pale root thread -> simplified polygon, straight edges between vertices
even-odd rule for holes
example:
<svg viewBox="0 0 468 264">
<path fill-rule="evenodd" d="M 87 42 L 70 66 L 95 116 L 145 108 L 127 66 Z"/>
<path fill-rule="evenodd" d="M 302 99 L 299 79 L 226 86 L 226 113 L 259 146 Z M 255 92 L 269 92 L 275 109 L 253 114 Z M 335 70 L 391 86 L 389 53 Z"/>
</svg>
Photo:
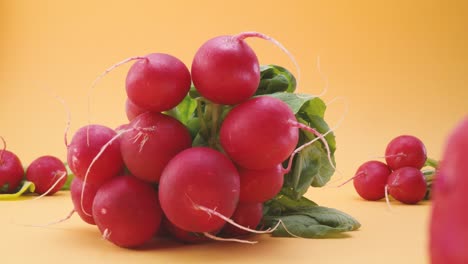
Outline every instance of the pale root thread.
<svg viewBox="0 0 468 264">
<path fill-rule="evenodd" d="M 67 116 L 66 126 L 64 132 L 64 143 L 67 148 L 68 148 L 68 136 L 67 136 L 71 126 L 71 111 L 65 100 L 57 95 L 53 96 L 62 104 L 65 109 Z"/>
<path fill-rule="evenodd" d="M 338 185 L 337 188 L 341 187 L 353 180 L 357 177 L 363 174 L 365 174 L 365 173 L 361 171 L 354 176 L 350 178 L 344 182 Z"/>
<path fill-rule="evenodd" d="M 388 185 L 385 185 L 385 197 L 389 212 L 390 211 L 392 211 L 392 209 L 389 198 L 388 191 Z"/>
<path fill-rule="evenodd" d="M 294 126 L 312 133 L 313 134 L 318 138 L 316 138 L 306 143 L 299 147 L 292 153 L 287 167 L 284 172 L 288 173 L 291 169 L 292 165 L 292 161 L 295 155 L 303 149 L 315 142 L 317 140 L 321 140 L 324 145 L 327 152 L 327 157 L 330 164 L 333 169 L 336 170 L 335 166 L 331 158 L 331 152 L 328 143 L 324 137 L 325 137 L 325 135 L 320 133 L 316 130 L 296 121 L 290 120 L 287 122 L 293 126 Z"/>
<path fill-rule="evenodd" d="M 210 239 L 217 241 L 226 242 L 234 242 L 246 244 L 255 244 L 259 242 L 257 241 L 253 241 L 240 239 L 232 238 L 224 238 L 218 237 L 207 232 L 203 232 L 203 235 Z"/>
<path fill-rule="evenodd" d="M 39 196 L 31 200 L 32 201 L 37 200 L 49 194 L 59 183 L 62 179 L 68 176 L 68 174 L 65 170 L 62 174 L 54 183 L 48 190 Z"/>
<path fill-rule="evenodd" d="M 69 213 L 66 217 L 57 221 L 52 222 L 42 225 L 27 225 L 25 226 L 36 227 L 47 227 L 49 226 L 58 224 L 66 221 L 70 219 L 76 211 L 74 209 L 69 212 Z"/>
<path fill-rule="evenodd" d="M 112 232 L 110 231 L 108 231 L 110 230 L 106 228 L 103 233 L 102 235 L 102 239 L 107 240 L 109 240 L 110 236 Z"/>
<path fill-rule="evenodd" d="M 95 79 L 91 84 L 88 91 L 88 106 L 87 104 L 88 110 L 88 125 L 92 122 L 91 121 L 91 98 L 92 92 L 99 81 L 109 73 L 116 68 L 127 63 L 131 61 L 144 59 L 148 60 L 148 58 L 144 56 L 133 56 L 135 57 L 130 57 L 119 62 L 113 65 L 108 68 Z M 87 143 L 89 147 L 89 125 L 87 129 Z"/>
<path fill-rule="evenodd" d="M 3 149 L 1 153 L 0 154 L 0 166 L 3 162 L 3 156 L 6 151 L 6 149 L 7 145 L 5 140 L 1 135 L 0 138 L 3 144 Z"/>
<path fill-rule="evenodd" d="M 236 35 L 233 37 L 236 38 L 240 40 L 243 40 L 250 37 L 255 37 L 263 39 L 271 42 L 282 50 L 289 58 L 293 63 L 296 68 L 297 74 L 296 85 L 299 86 L 299 81 L 301 77 L 301 73 L 300 68 L 296 60 L 289 50 L 286 49 L 280 42 L 273 38 L 269 36 L 262 33 L 256 32 L 243 32 Z"/>
</svg>

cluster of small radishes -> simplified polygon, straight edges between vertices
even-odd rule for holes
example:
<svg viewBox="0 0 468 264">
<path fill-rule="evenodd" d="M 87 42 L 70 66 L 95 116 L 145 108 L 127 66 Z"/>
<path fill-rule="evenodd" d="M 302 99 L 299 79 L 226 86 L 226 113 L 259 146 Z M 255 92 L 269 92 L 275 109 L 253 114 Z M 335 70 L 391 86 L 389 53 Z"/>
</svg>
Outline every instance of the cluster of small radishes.
<svg viewBox="0 0 468 264">
<path fill-rule="evenodd" d="M 67 181 L 67 171 L 65 166 L 59 158 L 49 155 L 40 157 L 31 162 L 25 171 L 21 161 L 17 155 L 10 151 L 6 150 L 6 142 L 0 137 L 4 144 L 4 148 L 0 152 L 0 194 L 11 194 L 17 192 L 25 181 L 30 182 L 34 184 L 34 193 L 41 195 L 52 195 L 61 189 Z"/>
<path fill-rule="evenodd" d="M 387 146 L 385 153 L 385 157 L 386 163 L 374 160 L 366 162 L 359 167 L 353 179 L 354 186 L 357 192 L 362 198 L 373 201 L 382 199 L 388 194 L 395 199 L 406 204 L 415 204 L 424 199 L 428 186 L 426 179 L 421 169 L 425 166 L 427 158 L 426 149 L 422 141 L 414 136 L 407 135 L 403 135 L 393 139 Z"/>
<path fill-rule="evenodd" d="M 284 174 L 289 171 L 281 166 L 293 152 L 298 142 L 300 127 L 293 112 L 285 102 L 270 96 L 254 96 L 260 81 L 260 70 L 258 60 L 254 52 L 243 39 L 250 37 L 269 38 L 259 33 L 242 33 L 235 36 L 221 36 L 208 40 L 195 54 L 190 71 L 178 58 L 167 54 L 156 53 L 141 57 L 133 57 L 124 62 L 135 61 L 126 76 L 126 113 L 130 123 L 121 126 L 115 130 L 102 125 L 89 125 L 78 129 L 68 147 L 68 164 L 76 176 L 71 186 L 71 194 L 75 211 L 88 223 L 97 225 L 104 238 L 121 247 L 134 247 L 142 245 L 158 234 L 167 232 L 184 241 L 194 241 L 235 237 L 247 232 L 227 223 L 234 221 L 242 227 L 256 228 L 262 217 L 262 203 L 274 197 L 281 190 Z M 192 147 L 193 137 L 186 125 L 165 112 L 177 107 L 188 94 L 192 81 L 196 90 L 201 96 L 198 101 L 210 115 L 209 130 L 201 115 L 197 117 L 201 131 L 211 134 L 209 147 L 203 146 Z M 223 110 L 225 106 L 234 107 L 226 114 Z"/>
</svg>

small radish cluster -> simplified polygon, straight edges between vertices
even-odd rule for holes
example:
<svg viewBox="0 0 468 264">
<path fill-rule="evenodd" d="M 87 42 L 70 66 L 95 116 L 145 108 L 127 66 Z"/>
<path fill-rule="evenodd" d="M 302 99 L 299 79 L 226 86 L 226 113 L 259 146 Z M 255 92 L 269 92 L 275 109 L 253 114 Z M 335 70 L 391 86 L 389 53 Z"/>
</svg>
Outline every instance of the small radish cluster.
<svg viewBox="0 0 468 264">
<path fill-rule="evenodd" d="M 389 194 L 395 199 L 406 204 L 415 204 L 424 199 L 428 189 L 429 183 L 421 170 L 425 166 L 427 159 L 426 148 L 421 140 L 411 135 L 403 135 L 395 138 L 388 143 L 385 153 L 385 157 L 386 163 L 374 160 L 366 162 L 359 167 L 353 179 L 354 186 L 358 194 L 364 199 L 373 201 L 382 199 Z"/>
<path fill-rule="evenodd" d="M 17 155 L 10 151 L 6 150 L 6 141 L 0 136 L 4 146 L 2 150 L 0 150 L 0 199 L 2 199 L 1 194 L 11 194 L 17 192 L 19 196 L 21 191 L 21 186 L 25 186 L 28 182 L 34 184 L 34 193 L 41 195 L 53 195 L 63 187 L 67 180 L 67 169 L 61 160 L 56 157 L 48 155 L 37 158 L 25 170 L 20 160 Z M 4 197 L 10 197 L 9 195 Z"/>
<path fill-rule="evenodd" d="M 328 146 L 322 135 L 313 129 L 299 123 L 290 107 L 281 100 L 270 96 L 254 96 L 260 83 L 260 67 L 256 55 L 244 40 L 247 36 L 273 40 L 264 34 L 248 32 L 233 36 L 220 36 L 209 40 L 199 48 L 194 57 L 190 71 L 178 58 L 167 54 L 156 53 L 141 57 L 133 57 L 122 62 L 136 61 L 129 70 L 126 79 L 126 113 L 130 122 L 121 126 L 116 130 L 97 124 L 82 127 L 77 131 L 68 147 L 68 164 L 76 177 L 71 184 L 71 193 L 74 209 L 86 223 L 97 225 L 104 238 L 121 247 L 137 247 L 152 239 L 157 234 L 168 232 L 178 239 L 189 242 L 235 237 L 255 230 L 262 218 L 263 203 L 275 197 L 282 188 L 284 175 L 289 172 L 290 166 L 285 169 L 282 164 L 293 154 L 299 139 L 299 127 L 314 134 Z M 197 94 L 197 110 L 204 111 L 205 115 L 198 114 L 196 118 L 200 138 L 193 135 L 190 124 L 171 115 L 187 96 L 189 92 Z"/>
</svg>

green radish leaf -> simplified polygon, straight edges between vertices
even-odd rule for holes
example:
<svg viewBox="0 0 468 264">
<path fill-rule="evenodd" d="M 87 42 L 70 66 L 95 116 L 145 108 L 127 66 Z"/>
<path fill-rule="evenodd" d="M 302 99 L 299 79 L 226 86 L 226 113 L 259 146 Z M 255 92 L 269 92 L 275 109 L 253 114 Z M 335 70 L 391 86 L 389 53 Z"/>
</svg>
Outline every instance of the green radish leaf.
<svg viewBox="0 0 468 264">
<path fill-rule="evenodd" d="M 177 119 L 182 123 L 185 125 L 187 125 L 189 121 L 194 115 L 194 113 L 197 107 L 197 103 L 195 99 L 191 98 L 190 96 L 186 96 L 177 106 L 167 112 L 168 114 Z"/>
<path fill-rule="evenodd" d="M 292 110 L 294 114 L 297 114 L 304 104 L 314 99 L 315 97 L 305 94 L 296 94 L 281 92 L 277 93 L 267 95 L 279 99 L 287 104 Z"/>
<path fill-rule="evenodd" d="M 0 194 L 3 193 L 7 193 L 10 185 L 8 184 L 10 183 L 5 183 L 4 185 L 0 187 Z"/>
<path fill-rule="evenodd" d="M 22 186 L 18 192 L 11 194 L 0 194 L 0 200 L 15 200 L 19 198 L 22 194 L 29 192 L 31 193 L 34 192 L 35 188 L 35 184 L 29 181 L 24 181 Z"/>
<path fill-rule="evenodd" d="M 331 178 L 334 173 L 335 160 L 334 155 L 336 148 L 335 136 L 331 132 L 324 136 L 330 150 L 332 165 L 329 160 L 325 144 L 312 133 L 301 129 L 299 141 L 297 147 L 301 146 L 312 140 L 316 141 L 299 152 L 294 159 L 291 171 L 286 176 L 284 186 L 288 188 L 288 195 L 293 199 L 298 199 L 305 194 L 310 186 L 317 187 L 323 187 Z M 296 117 L 297 121 L 314 129 L 321 134 L 329 133 L 329 127 L 323 118 L 326 106 L 320 98 L 313 98 L 303 103 L 297 112 Z"/>
<path fill-rule="evenodd" d="M 273 227 L 281 220 L 282 224 L 273 232 L 273 236 L 282 237 L 298 236 L 305 238 L 321 238 L 332 237 L 339 233 L 356 230 L 361 226 L 357 220 L 345 213 L 335 209 L 318 206 L 311 206 L 304 208 L 304 207 L 293 210 L 286 211 L 281 215 L 265 215 L 263 219 L 263 224 L 267 227 Z"/>
<path fill-rule="evenodd" d="M 191 98 L 196 99 L 200 97 L 201 97 L 201 96 L 197 90 L 196 89 L 194 85 L 192 84 L 191 86 L 188 94 Z"/>
<path fill-rule="evenodd" d="M 260 67 L 260 76 L 261 76 L 259 85 L 255 95 L 260 95 L 271 94 L 279 92 L 283 92 L 292 93 L 295 91 L 297 82 L 294 76 L 286 69 L 280 66 L 274 65 L 264 65 Z"/>
<path fill-rule="evenodd" d="M 65 183 L 60 190 L 70 190 L 71 183 L 75 176 L 71 170 L 67 163 L 64 163 L 65 166 L 67 170 L 67 178 Z"/>
</svg>

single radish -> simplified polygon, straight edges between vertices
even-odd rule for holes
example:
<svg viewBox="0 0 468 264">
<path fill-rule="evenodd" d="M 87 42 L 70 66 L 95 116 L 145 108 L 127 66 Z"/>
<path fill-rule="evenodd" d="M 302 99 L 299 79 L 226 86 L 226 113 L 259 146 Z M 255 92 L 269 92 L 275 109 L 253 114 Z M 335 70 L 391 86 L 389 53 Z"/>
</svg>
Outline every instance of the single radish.
<svg viewBox="0 0 468 264">
<path fill-rule="evenodd" d="M 468 240 L 468 213 L 466 203 L 466 195 L 468 191 L 468 117 L 467 115 L 452 131 L 448 137 L 444 149 L 444 153 L 436 175 L 434 184 L 432 202 L 429 233 L 429 249 L 430 259 L 432 264 L 443 264 L 447 263 L 456 264 L 463 264 L 468 263 L 468 254 L 467 250 Z"/>
<path fill-rule="evenodd" d="M 259 224 L 263 216 L 263 207 L 262 203 L 239 203 L 234 213 L 231 218 L 235 222 L 240 225 L 248 228 L 255 229 Z M 227 223 L 224 227 L 221 232 L 223 236 L 228 237 L 234 237 L 249 234 L 249 232 L 245 230 L 240 229 L 234 226 Z"/>
<path fill-rule="evenodd" d="M 425 181 L 423 173 L 418 169 L 411 167 L 403 167 L 392 172 L 388 178 L 387 184 L 388 192 L 392 197 L 401 202 L 407 204 L 415 204 L 422 200 L 426 193 L 427 185 Z"/>
<path fill-rule="evenodd" d="M 177 155 L 168 163 L 163 172 L 159 184 L 159 197 L 162 209 L 168 220 L 181 229 L 191 232 L 203 233 L 217 231 L 224 225 L 225 220 L 213 215 L 209 210 L 214 211 L 228 218 L 233 214 L 238 203 L 240 190 L 239 175 L 237 169 L 227 157 L 219 152 L 209 148 L 203 147 L 195 147 L 183 151 Z"/>
<path fill-rule="evenodd" d="M 244 40 L 241 34 L 236 36 L 221 36 L 213 38 L 204 43 L 196 53 L 192 63 L 191 72 L 194 85 L 201 95 L 215 103 L 221 104 L 232 105 L 240 103 L 254 95 L 258 87 L 260 80 L 260 69 L 258 60 L 256 54 Z"/>
<path fill-rule="evenodd" d="M 67 160 L 70 168 L 75 175 L 77 177 L 84 181 L 99 185 L 107 181 L 118 174 L 122 169 L 124 164 L 121 155 L 119 141 L 111 141 L 118 135 L 115 131 L 107 127 L 100 125 L 90 125 L 81 128 L 75 133 L 69 146 L 68 145 Z M 104 146 L 108 145 L 106 149 L 98 156 Z"/>
<path fill-rule="evenodd" d="M 239 168 L 240 182 L 240 196 L 239 201 L 245 203 L 253 203 L 255 202 L 259 203 L 264 202 L 271 199 L 278 194 L 281 189 L 283 185 L 285 171 L 282 166 L 282 164 L 277 164 L 279 165 L 273 167 L 273 168 L 261 170 L 252 170 L 243 168 Z"/>
<path fill-rule="evenodd" d="M 391 174 L 391 170 L 385 163 L 378 161 L 368 161 L 361 165 L 356 172 L 353 178 L 353 183 L 356 191 L 363 199 L 372 201 L 379 200 L 385 197 L 385 187 L 387 183 L 389 175 Z"/>
<path fill-rule="evenodd" d="M 120 141 L 122 157 L 128 169 L 134 176 L 149 182 L 159 182 L 163 169 L 172 158 L 181 151 L 190 147 L 192 143 L 190 133 L 184 125 L 170 116 L 154 112 L 147 112 L 136 117 L 127 127 L 131 130 L 121 135 Z"/>
<path fill-rule="evenodd" d="M 0 138 L 3 142 L 4 147 L 0 152 L 0 193 L 13 193 L 19 186 L 23 178 L 24 174 L 24 170 L 21 162 L 17 155 L 10 151 L 6 150 L 6 143 L 2 136 Z"/>
<path fill-rule="evenodd" d="M 162 214 L 158 201 L 158 197 L 156 192 L 151 185 L 132 176 L 118 176 L 101 186 L 97 192 L 93 204 L 93 217 L 98 227 L 104 238 L 121 247 L 137 247 L 142 245 L 151 240 L 158 230 L 161 222 Z"/>
<path fill-rule="evenodd" d="M 413 136 L 409 135 L 403 135 L 395 138 L 388 143 L 385 153 L 385 158 L 388 165 L 392 170 L 396 170 L 403 167 L 413 167 L 417 169 L 421 169 L 424 165 L 426 161 L 427 157 L 426 150 L 425 146 L 421 140 Z"/>
<path fill-rule="evenodd" d="M 127 98 L 125 104 L 125 109 L 126 115 L 128 120 L 131 121 L 139 115 L 148 111 L 140 107 Z"/>
<path fill-rule="evenodd" d="M 216 37 L 207 41 L 199 48 L 194 57 L 191 68 L 192 78 L 195 87 L 202 96 L 217 104 L 233 105 L 238 104 L 248 99 L 254 95 L 258 87 L 260 80 L 260 69 L 258 59 L 255 53 L 244 40 L 251 37 L 264 39 L 271 42 L 283 50 L 291 59 L 299 70 L 296 62 L 292 56 L 279 42 L 268 36 L 257 32 L 243 32 L 236 35 L 225 35 Z"/>
<path fill-rule="evenodd" d="M 60 190 L 65 183 L 67 179 L 67 171 L 65 166 L 61 160 L 53 156 L 48 155 L 46 156 L 42 156 L 34 160 L 28 167 L 26 171 L 26 179 L 34 183 L 35 185 L 35 193 L 40 194 L 51 195 L 55 193 Z"/>
<path fill-rule="evenodd" d="M 168 110 L 178 105 L 183 99 L 189 91 L 191 83 L 191 77 L 188 69 L 183 62 L 175 57 L 168 54 L 158 53 L 154 53 L 145 56 L 134 63 L 128 72 L 126 79 L 126 90 L 128 98 L 139 107 L 148 111 L 159 112 Z"/>
<path fill-rule="evenodd" d="M 74 178 L 71 183 L 70 189 L 71 197 L 74 207 L 74 211 L 77 212 L 81 219 L 87 223 L 95 226 L 95 222 L 91 213 L 94 199 L 96 194 L 98 190 L 98 186 L 88 182 L 84 184 L 82 180 L 78 178 Z"/>
<path fill-rule="evenodd" d="M 221 125 L 220 134 L 220 142 L 224 150 L 235 163 L 244 168 L 256 170 L 269 169 L 281 163 L 291 155 L 297 145 L 299 137 L 299 128 L 300 128 L 312 133 L 322 140 L 327 151 L 330 164 L 332 164 L 330 150 L 326 141 L 323 136 L 315 130 L 297 121 L 294 114 L 287 104 L 276 98 L 269 96 L 258 96 L 240 104 L 233 108 L 227 115 Z"/>
</svg>

